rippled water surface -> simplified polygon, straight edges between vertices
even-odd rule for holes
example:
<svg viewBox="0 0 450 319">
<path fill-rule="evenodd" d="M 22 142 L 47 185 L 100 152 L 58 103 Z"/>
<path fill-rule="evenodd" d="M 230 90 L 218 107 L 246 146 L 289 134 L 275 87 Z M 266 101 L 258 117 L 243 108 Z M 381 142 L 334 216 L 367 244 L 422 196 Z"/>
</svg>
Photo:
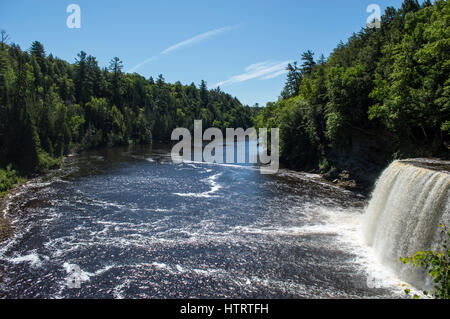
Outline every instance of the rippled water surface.
<svg viewBox="0 0 450 319">
<path fill-rule="evenodd" d="M 153 148 L 118 148 L 94 151 L 67 158 L 62 169 L 27 183 L 11 200 L 4 214 L 13 220 L 15 236 L 0 245 L 0 297 L 87 298 L 175 298 L 179 297 L 322 298 L 401 297 L 401 287 L 374 262 L 370 253 L 360 240 L 359 223 L 366 201 L 359 196 L 324 183 L 315 175 L 282 170 L 276 175 L 261 175 L 258 168 L 251 165 L 216 165 L 193 163 L 173 164 L 167 147 L 157 146 Z M 80 288 L 73 288 L 74 281 Z"/>
</svg>

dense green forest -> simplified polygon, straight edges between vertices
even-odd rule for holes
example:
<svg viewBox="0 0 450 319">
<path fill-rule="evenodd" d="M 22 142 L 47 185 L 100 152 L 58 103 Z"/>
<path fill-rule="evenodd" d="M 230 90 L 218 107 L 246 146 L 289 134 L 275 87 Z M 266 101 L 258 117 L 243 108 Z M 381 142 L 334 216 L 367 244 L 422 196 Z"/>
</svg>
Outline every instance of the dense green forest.
<svg viewBox="0 0 450 319">
<path fill-rule="evenodd" d="M 23 175 L 29 175 L 57 165 L 60 157 L 70 152 L 89 148 L 137 143 L 146 144 L 154 140 L 168 140 L 174 127 L 192 128 L 194 119 L 202 119 L 204 127 L 248 127 L 254 124 L 258 127 L 280 127 L 281 161 L 291 167 L 306 170 L 319 170 L 332 179 L 340 177 L 370 182 L 391 159 L 409 157 L 449 157 L 450 129 L 450 4 L 443 0 L 419 2 L 415 0 L 405 0 L 400 9 L 388 7 L 381 19 L 381 28 L 364 28 L 345 43 L 340 43 L 327 59 L 323 56 L 316 60 L 311 50 L 302 54 L 300 63 L 289 64 L 286 84 L 277 102 L 269 103 L 263 108 L 252 108 L 244 106 L 235 98 L 218 89 L 208 90 L 204 80 L 199 86 L 167 83 L 162 75 L 147 79 L 135 73 L 129 74 L 122 71 L 122 61 L 116 57 L 112 59 L 108 68 L 100 68 L 96 58 L 81 51 L 72 64 L 46 53 L 42 44 L 36 40 L 28 51 L 23 51 L 18 45 L 8 42 L 8 35 L 2 31 L 0 57 L 0 193 L 19 180 L 16 171 Z"/>
<path fill-rule="evenodd" d="M 72 151 L 104 146 L 123 145 L 132 143 L 147 144 L 154 140 L 170 140 L 172 130 L 177 127 L 193 128 L 194 119 L 202 119 L 205 127 L 251 127 L 254 110 L 248 107 L 244 107 L 236 98 L 224 93 L 220 89 L 208 90 L 204 81 L 197 87 L 194 83 L 187 85 L 166 83 L 164 77 L 160 74 L 155 81 L 152 77 L 147 79 L 135 73 L 129 74 L 122 72 L 122 61 L 116 57 L 111 60 L 108 68 L 101 69 L 98 65 L 96 58 L 81 51 L 72 64 L 47 54 L 42 44 L 36 40 L 28 51 L 22 51 L 18 45 L 6 43 L 9 35 L 2 31 L 0 58 L 0 168 L 9 168 L 0 172 L 0 192 L 8 189 L 14 181 L 15 170 L 24 175 L 30 175 L 56 165 L 60 157 Z"/>
<path fill-rule="evenodd" d="M 313 52 L 307 51 L 301 57 L 301 64 L 289 64 L 286 85 L 278 101 L 267 105 L 257 118 L 257 127 L 280 127 L 280 152 L 282 161 L 293 167 L 301 169 L 319 169 L 333 179 L 343 170 L 348 170 L 355 179 L 372 179 L 387 162 L 395 158 L 414 157 L 449 157 L 450 109 L 450 3 L 446 1 L 425 2 L 420 4 L 415 0 L 406 0 L 399 10 L 388 6 L 381 20 L 381 28 L 364 28 L 345 43 L 340 43 L 327 60 L 323 56 L 315 61 Z"/>
</svg>

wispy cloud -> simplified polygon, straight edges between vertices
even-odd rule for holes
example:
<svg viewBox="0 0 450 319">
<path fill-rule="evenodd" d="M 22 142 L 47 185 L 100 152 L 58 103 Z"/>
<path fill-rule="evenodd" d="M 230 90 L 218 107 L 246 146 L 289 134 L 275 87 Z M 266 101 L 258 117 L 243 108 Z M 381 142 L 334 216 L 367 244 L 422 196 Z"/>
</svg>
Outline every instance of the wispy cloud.
<svg viewBox="0 0 450 319">
<path fill-rule="evenodd" d="M 226 27 L 212 30 L 193 37 L 175 44 L 162 51 L 161 54 L 166 54 L 173 51 L 177 50 L 188 45 L 190 45 L 213 37 L 225 32 L 229 31 L 234 28 L 232 27 L 234 26 L 228 26 Z"/>
<path fill-rule="evenodd" d="M 232 84 L 246 81 L 257 78 L 265 80 L 274 78 L 283 74 L 287 73 L 286 66 L 292 61 L 288 60 L 281 62 L 273 62 L 267 61 L 253 64 L 245 68 L 245 73 L 238 75 L 232 77 L 226 80 L 216 83 L 213 87 L 229 85 Z"/>
<path fill-rule="evenodd" d="M 212 38 L 228 31 L 232 30 L 236 26 L 228 26 L 221 28 L 212 30 L 198 35 L 177 43 L 169 47 L 162 51 L 157 55 L 149 58 L 145 60 L 128 70 L 129 73 L 134 72 L 142 66 L 157 59 L 161 56 L 180 49 L 186 46 L 194 44 Z"/>
<path fill-rule="evenodd" d="M 158 59 L 158 56 L 154 56 L 147 59 L 136 65 L 127 71 L 127 73 L 132 73 L 134 72 L 142 66 L 153 61 Z"/>
</svg>

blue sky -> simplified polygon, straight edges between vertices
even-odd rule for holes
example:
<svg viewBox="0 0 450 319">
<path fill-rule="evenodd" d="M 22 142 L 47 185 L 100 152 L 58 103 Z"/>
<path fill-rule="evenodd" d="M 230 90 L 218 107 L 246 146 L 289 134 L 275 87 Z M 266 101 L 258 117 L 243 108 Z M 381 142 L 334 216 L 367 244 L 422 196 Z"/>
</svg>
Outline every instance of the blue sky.
<svg viewBox="0 0 450 319">
<path fill-rule="evenodd" d="M 40 0 L 32 1 L 22 0 L 8 1 L 0 0 L 0 28 L 8 31 L 12 41 L 27 50 L 35 39 L 42 42 L 47 52 L 73 63 L 77 53 L 82 50 L 96 57 L 103 68 L 114 55 L 120 57 L 124 64 L 124 71 L 133 71 L 147 77 L 162 73 L 168 82 L 180 81 L 185 84 L 198 83 L 204 78 L 210 89 L 219 84 L 223 90 L 239 98 L 243 103 L 251 105 L 257 102 L 262 105 L 269 101 L 275 101 L 283 88 L 285 80 L 284 67 L 288 61 L 299 60 L 301 53 L 309 49 L 315 52 L 317 59 L 322 53 L 327 57 L 340 40 L 345 41 L 353 32 L 357 32 L 364 26 L 369 15 L 366 11 L 369 4 L 378 4 L 383 12 L 386 6 L 400 7 L 402 0 L 279 0 L 273 1 L 257 0 L 180 0 L 114 1 L 94 0 Z M 66 7 L 73 3 L 81 7 L 81 29 L 69 29 L 66 25 Z"/>
</svg>

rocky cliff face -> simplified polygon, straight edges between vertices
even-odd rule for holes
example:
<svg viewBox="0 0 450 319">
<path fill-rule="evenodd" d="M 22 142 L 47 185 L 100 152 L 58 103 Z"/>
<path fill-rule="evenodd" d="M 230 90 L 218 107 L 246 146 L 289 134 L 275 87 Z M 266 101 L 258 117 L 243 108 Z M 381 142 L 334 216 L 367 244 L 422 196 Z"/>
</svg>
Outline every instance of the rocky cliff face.
<svg viewBox="0 0 450 319">
<path fill-rule="evenodd" d="M 330 162 L 332 162 L 337 169 L 329 174 L 325 174 L 324 177 L 337 183 L 346 188 L 353 189 L 357 189 L 368 192 L 372 189 L 374 184 L 382 169 L 386 167 L 392 159 L 392 156 L 394 148 L 391 141 L 389 141 L 388 134 L 380 135 L 379 131 L 371 130 L 364 130 L 355 128 L 351 138 L 351 145 L 347 150 L 331 151 L 329 155 Z"/>
</svg>

